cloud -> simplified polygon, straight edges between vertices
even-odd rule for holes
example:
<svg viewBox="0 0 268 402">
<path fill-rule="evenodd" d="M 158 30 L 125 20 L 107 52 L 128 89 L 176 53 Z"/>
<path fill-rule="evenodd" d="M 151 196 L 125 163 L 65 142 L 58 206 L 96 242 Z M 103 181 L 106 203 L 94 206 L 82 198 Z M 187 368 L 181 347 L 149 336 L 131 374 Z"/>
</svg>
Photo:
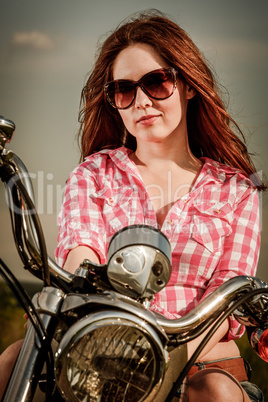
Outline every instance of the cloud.
<svg viewBox="0 0 268 402">
<path fill-rule="evenodd" d="M 38 31 L 34 30 L 36 31 L 24 32 L 15 32 L 12 37 L 12 43 L 15 47 L 16 46 L 26 47 L 38 50 L 50 50 L 54 48 L 55 47 L 55 43 L 53 39 L 48 35 L 42 32 Z"/>
</svg>

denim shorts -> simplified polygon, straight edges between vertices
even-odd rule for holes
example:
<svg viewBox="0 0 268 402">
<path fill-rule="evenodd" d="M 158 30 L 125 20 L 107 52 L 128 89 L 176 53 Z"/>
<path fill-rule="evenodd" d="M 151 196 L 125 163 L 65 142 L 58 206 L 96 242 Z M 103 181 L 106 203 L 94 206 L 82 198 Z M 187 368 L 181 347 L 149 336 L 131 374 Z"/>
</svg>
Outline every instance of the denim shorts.
<svg viewBox="0 0 268 402">
<path fill-rule="evenodd" d="M 254 384 L 248 381 L 242 381 L 244 382 L 240 382 L 240 384 L 244 390 L 248 395 L 251 401 L 256 402 L 264 402 L 264 397 L 262 391 Z"/>
</svg>

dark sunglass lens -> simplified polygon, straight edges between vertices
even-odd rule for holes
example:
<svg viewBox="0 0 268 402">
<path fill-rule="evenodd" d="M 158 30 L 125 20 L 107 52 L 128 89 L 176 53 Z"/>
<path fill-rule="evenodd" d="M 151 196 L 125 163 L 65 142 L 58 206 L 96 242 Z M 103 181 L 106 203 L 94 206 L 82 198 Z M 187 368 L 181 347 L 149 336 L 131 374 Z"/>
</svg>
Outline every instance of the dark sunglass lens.
<svg viewBox="0 0 268 402">
<path fill-rule="evenodd" d="M 173 93 L 174 87 L 174 80 L 173 75 L 171 71 L 158 71 L 160 72 L 155 72 L 147 75 L 144 79 L 142 85 L 143 83 L 143 86 L 151 96 L 157 99 L 164 99 L 168 97 Z"/>
<path fill-rule="evenodd" d="M 130 83 L 132 82 L 122 81 L 115 81 L 110 83 L 106 89 L 107 94 L 112 104 L 116 107 L 120 109 L 122 109 L 126 108 L 130 105 L 133 100 L 135 92 L 135 87 Z"/>
</svg>

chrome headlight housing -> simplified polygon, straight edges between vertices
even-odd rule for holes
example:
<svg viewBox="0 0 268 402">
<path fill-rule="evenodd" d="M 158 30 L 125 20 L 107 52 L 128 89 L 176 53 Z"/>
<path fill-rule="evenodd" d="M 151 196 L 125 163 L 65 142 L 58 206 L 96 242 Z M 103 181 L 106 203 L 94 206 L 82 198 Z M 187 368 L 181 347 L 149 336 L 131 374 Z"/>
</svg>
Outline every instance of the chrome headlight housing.
<svg viewBox="0 0 268 402">
<path fill-rule="evenodd" d="M 133 402 L 141 401 L 158 390 L 166 369 L 167 359 L 167 353 L 164 349 L 160 338 L 154 328 L 140 318 L 126 312 L 109 310 L 92 314 L 83 318 L 72 326 L 64 336 L 58 347 L 55 360 L 55 376 L 57 385 L 64 398 L 69 401 L 81 401 L 85 402 L 94 401 L 100 402 L 104 401 Z"/>
<path fill-rule="evenodd" d="M 107 274 L 110 282 L 115 289 L 122 294 L 132 297 L 150 298 L 165 287 L 171 275 L 171 249 L 169 241 L 165 235 L 159 230 L 153 227 L 145 225 L 133 225 L 125 228 L 116 233 L 112 238 L 109 245 Z"/>
</svg>

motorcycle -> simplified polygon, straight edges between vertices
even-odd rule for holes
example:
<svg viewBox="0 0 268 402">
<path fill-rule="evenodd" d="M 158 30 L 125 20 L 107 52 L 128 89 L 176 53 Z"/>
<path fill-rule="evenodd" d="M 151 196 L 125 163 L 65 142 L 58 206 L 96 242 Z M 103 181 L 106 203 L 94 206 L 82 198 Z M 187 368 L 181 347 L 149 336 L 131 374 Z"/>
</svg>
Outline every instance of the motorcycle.
<svg viewBox="0 0 268 402">
<path fill-rule="evenodd" d="M 15 123 L 0 116 L 0 177 L 5 185 L 15 243 L 24 267 L 43 283 L 43 289 L 30 300 L 23 288 L 4 262 L 0 259 L 0 272 L 25 310 L 29 318 L 24 342 L 3 397 L 4 402 L 43 400 L 52 401 L 136 401 L 153 401 L 163 388 L 167 389 L 162 400 L 171 401 L 178 388 L 182 386 L 182 401 L 187 389 L 187 374 L 204 347 L 224 320 L 232 314 L 238 322 L 246 326 L 250 345 L 262 359 L 268 362 L 268 285 L 257 277 L 239 276 L 231 279 L 222 285 L 183 318 L 170 320 L 158 313 L 150 312 L 150 306 L 155 294 L 165 287 L 171 275 L 171 253 L 169 241 L 161 231 L 146 225 L 136 225 L 125 228 L 114 235 L 109 244 L 107 264 L 100 265 L 84 260 L 73 275 L 62 269 L 48 256 L 44 236 L 35 206 L 33 188 L 27 168 L 18 156 L 5 147 L 11 141 L 15 128 Z M 187 343 L 205 331 L 209 326 L 211 328 L 190 359 L 187 359 Z M 176 349 L 176 364 L 180 373 L 175 382 L 168 378 L 169 356 Z"/>
</svg>

